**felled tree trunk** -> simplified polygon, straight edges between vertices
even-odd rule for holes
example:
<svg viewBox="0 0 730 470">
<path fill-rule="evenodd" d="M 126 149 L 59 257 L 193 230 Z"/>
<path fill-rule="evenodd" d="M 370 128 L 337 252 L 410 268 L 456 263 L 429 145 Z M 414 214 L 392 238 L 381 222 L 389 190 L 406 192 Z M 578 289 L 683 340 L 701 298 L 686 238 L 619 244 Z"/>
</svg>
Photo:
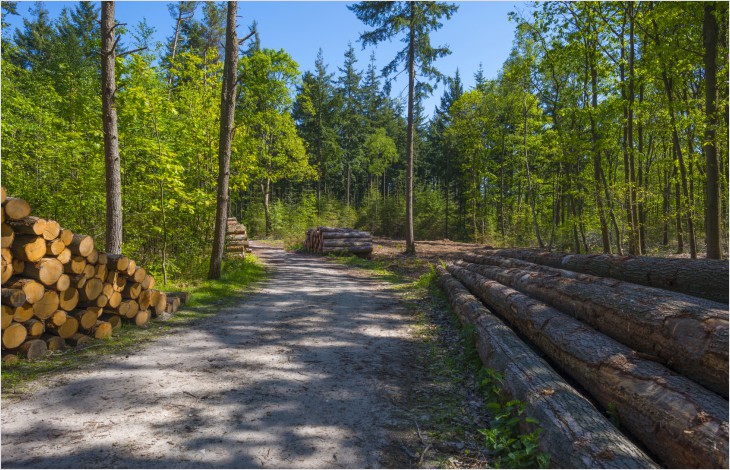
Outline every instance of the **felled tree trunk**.
<svg viewBox="0 0 730 470">
<path fill-rule="evenodd" d="M 616 256 L 608 255 L 575 255 L 519 249 L 487 250 L 488 254 L 518 259 L 557 268 L 604 277 L 608 277 L 638 284 L 679 292 L 727 304 L 729 275 L 728 261 L 712 260 L 696 260 L 672 258 Z"/>
<path fill-rule="evenodd" d="M 622 343 L 642 353 L 653 356 L 664 364 L 724 396 L 728 397 L 728 319 L 727 308 L 721 304 L 703 299 L 620 281 L 547 268 L 533 270 L 509 268 L 466 263 L 462 266 L 518 290 L 573 316 Z M 492 257 L 491 262 L 508 266 L 512 265 L 510 260 Z"/>
<path fill-rule="evenodd" d="M 436 266 L 439 282 L 449 298 L 462 323 L 475 325 L 477 332 L 477 349 L 484 365 L 502 374 L 504 391 L 512 398 L 526 402 L 526 415 L 536 419 L 543 430 L 540 442 L 540 449 L 552 455 L 552 467 L 561 468 L 656 468 L 656 464 L 624 436 L 585 398 L 574 389 L 508 327 L 488 310 L 456 279 L 440 266 Z"/>
<path fill-rule="evenodd" d="M 681 468 L 726 468 L 728 464 L 728 402 L 697 384 L 652 361 L 643 359 L 629 348 L 596 331 L 572 317 L 501 284 L 483 277 L 472 271 L 452 265 L 447 269 L 476 295 L 513 325 L 591 394 L 600 403 L 607 408 L 615 406 L 621 423 L 669 466 Z"/>
</svg>

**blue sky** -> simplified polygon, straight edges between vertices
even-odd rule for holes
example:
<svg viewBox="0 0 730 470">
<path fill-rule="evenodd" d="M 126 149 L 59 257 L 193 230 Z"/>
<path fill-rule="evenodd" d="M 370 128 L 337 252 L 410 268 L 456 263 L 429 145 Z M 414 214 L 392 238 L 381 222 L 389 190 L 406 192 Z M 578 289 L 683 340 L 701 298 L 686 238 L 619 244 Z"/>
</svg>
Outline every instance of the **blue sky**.
<svg viewBox="0 0 730 470">
<path fill-rule="evenodd" d="M 357 37 L 367 28 L 346 7 L 348 3 L 335 1 L 319 2 L 300 1 L 296 2 L 243 2 L 239 3 L 239 34 L 244 34 L 252 20 L 257 20 L 263 47 L 287 50 L 299 64 L 301 71 L 312 70 L 318 49 L 322 49 L 331 73 L 341 66 L 348 42 L 352 42 L 357 52 L 359 69 L 366 69 L 373 48 L 362 50 Z M 524 2 L 457 2 L 459 10 L 440 30 L 432 34 L 432 45 L 448 45 L 452 52 L 450 56 L 439 60 L 436 65 L 445 75 L 453 75 L 458 68 L 467 88 L 474 85 L 473 76 L 482 62 L 486 78 L 495 78 L 504 61 L 508 57 L 514 35 L 515 23 L 508 21 L 508 12 L 516 10 L 525 10 L 529 8 Z M 162 41 L 173 34 L 174 22 L 167 10 L 167 2 L 117 1 L 116 18 L 132 27 L 144 18 L 156 31 L 155 40 Z M 403 43 L 397 42 L 380 44 L 375 50 L 377 64 L 380 69 L 389 62 Z M 13 33 L 16 27 L 22 27 L 22 17 L 27 15 L 34 2 L 18 2 L 19 16 L 10 16 L 5 19 L 12 26 L 2 34 Z M 46 6 L 54 19 L 64 6 L 73 6 L 74 2 L 47 2 Z M 425 104 L 425 110 L 429 115 L 438 103 L 443 90 L 440 86 Z M 406 80 L 399 80 L 392 86 L 392 95 L 405 97 Z"/>
</svg>

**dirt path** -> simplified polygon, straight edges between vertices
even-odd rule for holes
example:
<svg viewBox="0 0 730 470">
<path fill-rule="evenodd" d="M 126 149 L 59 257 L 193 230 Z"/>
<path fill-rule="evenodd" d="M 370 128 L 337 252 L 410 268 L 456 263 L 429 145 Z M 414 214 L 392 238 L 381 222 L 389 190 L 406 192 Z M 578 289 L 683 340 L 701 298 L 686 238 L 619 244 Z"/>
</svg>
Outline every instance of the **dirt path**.
<svg viewBox="0 0 730 470">
<path fill-rule="evenodd" d="M 410 378 L 409 363 L 416 351 L 410 316 L 386 285 L 314 257 L 289 254 L 274 248 L 255 247 L 256 253 L 275 270 L 273 277 L 261 290 L 194 328 L 180 329 L 124 357 L 114 357 L 85 370 L 62 374 L 38 384 L 37 391 L 21 400 L 2 401 L 2 467 L 80 468 L 85 467 L 226 467 L 307 467 L 311 468 L 408 466 L 408 462 L 400 461 L 391 433 L 406 426 L 393 403 L 395 398 L 407 393 Z"/>
</svg>

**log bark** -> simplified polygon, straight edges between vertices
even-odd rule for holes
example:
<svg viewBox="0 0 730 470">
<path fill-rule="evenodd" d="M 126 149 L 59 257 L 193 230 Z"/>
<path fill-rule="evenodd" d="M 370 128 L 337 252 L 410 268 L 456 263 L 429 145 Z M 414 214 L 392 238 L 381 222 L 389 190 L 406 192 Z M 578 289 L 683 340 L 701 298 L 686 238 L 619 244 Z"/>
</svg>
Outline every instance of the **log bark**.
<svg viewBox="0 0 730 470">
<path fill-rule="evenodd" d="M 67 343 L 77 348 L 93 343 L 93 339 L 90 337 L 81 333 L 76 333 L 66 339 Z"/>
<path fill-rule="evenodd" d="M 47 286 L 53 286 L 58 280 L 63 273 L 63 266 L 56 258 L 43 258 L 35 263 L 25 263 L 23 273 L 23 275 L 30 278 L 38 281 Z"/>
<path fill-rule="evenodd" d="M 57 292 L 53 290 L 46 290 L 43 295 L 42 298 L 33 304 L 33 315 L 37 318 L 44 320 L 48 319 L 59 307 L 59 296 Z"/>
<path fill-rule="evenodd" d="M 354 238 L 365 238 L 372 239 L 372 235 L 368 232 L 358 231 L 342 231 L 329 230 L 325 231 L 321 231 L 321 238 L 324 240 L 331 239 Z"/>
<path fill-rule="evenodd" d="M 567 314 L 469 270 L 452 265 L 448 267 L 449 272 L 462 282 L 468 289 L 509 322 L 582 386 L 604 407 L 615 406 L 621 423 L 668 466 L 683 468 L 726 468 L 728 464 L 728 402 L 690 380 L 673 372 L 661 365 L 643 358 L 630 348 L 598 332 Z"/>
<path fill-rule="evenodd" d="M 27 341 L 23 344 L 18 347 L 13 353 L 20 357 L 24 357 L 28 360 L 34 360 L 45 356 L 48 350 L 46 342 L 41 339 L 33 339 Z"/>
<path fill-rule="evenodd" d="M 22 305 L 26 302 L 26 295 L 21 289 L 3 288 L 1 294 L 2 304 L 12 307 L 18 307 Z"/>
<path fill-rule="evenodd" d="M 15 232 L 12 230 L 11 226 L 5 223 L 2 223 L 2 235 L 1 239 L 3 244 L 1 244 L 2 248 L 9 248 L 12 244 L 14 240 L 15 236 Z"/>
<path fill-rule="evenodd" d="M 11 219 L 19 220 L 24 218 L 30 215 L 31 209 L 29 204 L 25 200 L 18 198 L 11 197 L 7 197 L 6 200 L 2 206 L 5 211 L 6 217 L 7 219 Z"/>
<path fill-rule="evenodd" d="M 367 246 L 362 246 L 340 247 L 328 247 L 321 250 L 322 254 L 339 253 L 365 254 L 372 253 L 372 244 Z"/>
<path fill-rule="evenodd" d="M 18 220 L 8 220 L 7 223 L 17 235 L 23 235 L 42 236 L 44 234 L 48 221 L 45 219 L 33 216 L 29 216 Z"/>
<path fill-rule="evenodd" d="M 358 247 L 363 246 L 372 248 L 372 241 L 369 239 L 324 239 L 322 245 L 323 248 L 338 247 Z"/>
<path fill-rule="evenodd" d="M 46 255 L 46 245 L 45 241 L 42 237 L 27 235 L 18 235 L 10 249 L 13 257 L 29 262 L 37 262 Z"/>
<path fill-rule="evenodd" d="M 85 257 L 89 256 L 94 249 L 94 241 L 92 237 L 85 235 L 78 234 L 74 234 L 71 243 L 67 245 L 68 247 L 74 255 Z"/>
<path fill-rule="evenodd" d="M 440 283 L 462 323 L 473 325 L 477 328 L 476 345 L 481 359 L 485 366 L 500 373 L 503 377 L 503 389 L 510 397 L 525 402 L 527 415 L 536 419 L 543 430 L 540 441 L 540 449 L 552 455 L 551 465 L 557 468 L 657 468 L 656 464 L 624 436 L 586 399 L 573 388 L 511 330 L 470 294 L 464 286 L 438 265 L 436 269 Z"/>
<path fill-rule="evenodd" d="M 728 312 L 724 305 L 704 299 L 620 281 L 549 268 L 542 269 L 533 265 L 537 272 L 525 269 L 505 268 L 463 262 L 464 267 L 529 295 L 575 317 L 614 339 L 642 353 L 654 356 L 664 364 L 724 396 L 728 397 Z M 493 258 L 494 262 L 509 264 L 509 260 Z"/>
<path fill-rule="evenodd" d="M 515 249 L 502 249 L 500 250 L 487 250 L 488 254 L 518 259 L 561 269 L 617 279 L 638 284 L 669 290 L 728 304 L 729 269 L 727 260 L 698 260 L 671 258 L 619 256 L 607 255 L 575 255 Z"/>
<path fill-rule="evenodd" d="M 3 284 L 3 289 L 17 289 L 22 290 L 25 295 L 26 300 L 29 304 L 33 304 L 42 298 L 45 292 L 45 289 L 43 285 L 35 280 L 15 277 L 9 280 L 8 282 Z"/>
<path fill-rule="evenodd" d="M 21 345 L 25 340 L 27 336 L 27 331 L 23 324 L 14 322 L 2 332 L 2 345 L 7 349 L 14 349 Z"/>
</svg>

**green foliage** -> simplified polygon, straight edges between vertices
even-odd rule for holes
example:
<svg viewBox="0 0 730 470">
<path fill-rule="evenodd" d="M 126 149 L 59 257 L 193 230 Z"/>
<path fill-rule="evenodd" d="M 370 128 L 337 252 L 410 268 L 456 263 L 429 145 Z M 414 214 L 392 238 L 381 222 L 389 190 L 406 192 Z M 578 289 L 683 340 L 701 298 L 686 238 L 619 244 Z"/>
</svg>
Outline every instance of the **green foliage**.
<svg viewBox="0 0 730 470">
<path fill-rule="evenodd" d="M 484 436 L 485 446 L 495 455 L 491 465 L 495 468 L 548 468 L 550 463 L 549 455 L 539 450 L 539 441 L 542 430 L 538 427 L 539 423 L 533 418 L 525 416 L 525 403 L 518 400 L 505 400 L 502 395 L 503 381 L 503 376 L 494 370 L 483 368 L 480 372 L 480 389 L 489 402 L 486 406 L 491 416 L 491 428 L 478 431 Z M 528 428 L 533 430 L 527 433 L 523 431 Z"/>
</svg>

